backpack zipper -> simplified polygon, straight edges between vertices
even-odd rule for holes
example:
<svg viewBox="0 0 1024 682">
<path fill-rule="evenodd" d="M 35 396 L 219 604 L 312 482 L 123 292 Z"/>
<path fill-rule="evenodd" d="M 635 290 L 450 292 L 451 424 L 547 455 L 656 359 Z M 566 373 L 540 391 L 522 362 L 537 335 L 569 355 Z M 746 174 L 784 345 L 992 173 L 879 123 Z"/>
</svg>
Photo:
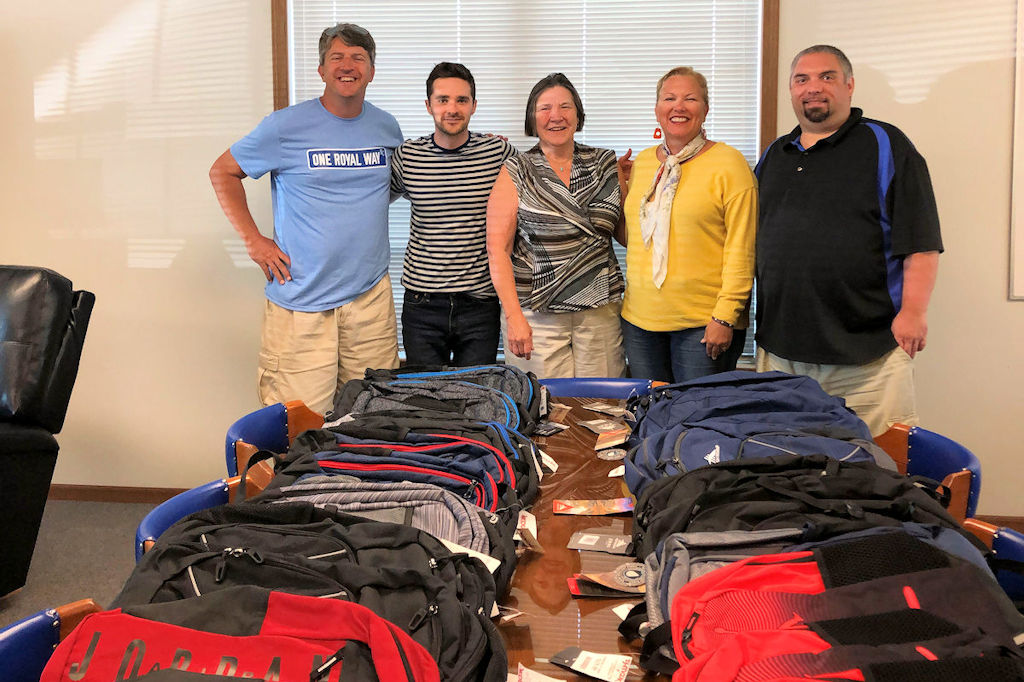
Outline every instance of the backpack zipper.
<svg viewBox="0 0 1024 682">
<path fill-rule="evenodd" d="M 297 528 L 291 528 L 287 525 L 275 527 L 270 524 L 244 523 L 224 525 L 233 529 L 250 529 L 268 532 L 274 535 L 287 535 L 301 537 L 308 537 L 329 542 L 340 548 L 336 550 L 302 557 L 309 560 L 324 559 L 339 556 L 354 556 L 351 546 L 340 539 L 320 533 Z M 212 530 L 200 534 L 200 542 L 211 551 L 220 551 L 210 546 L 208 535 Z M 268 527 L 279 529 L 267 531 Z"/>
<path fill-rule="evenodd" d="M 409 471 L 434 475 L 463 483 L 471 487 L 466 492 L 466 496 L 475 492 L 477 506 L 484 507 L 486 503 L 483 485 L 480 481 L 473 480 L 463 476 L 440 470 L 401 464 L 383 464 L 379 465 L 359 463 L 339 462 L 328 460 L 319 460 L 318 465 L 322 468 L 341 470 L 372 471 L 392 471 L 396 470 Z M 489 511 L 493 511 L 497 505 L 496 499 L 491 502 Z"/>
<path fill-rule="evenodd" d="M 681 635 L 681 648 L 684 654 L 688 659 L 692 660 L 694 656 L 689 647 L 692 637 L 694 627 L 700 615 L 699 613 L 694 612 L 691 616 Z"/>
</svg>

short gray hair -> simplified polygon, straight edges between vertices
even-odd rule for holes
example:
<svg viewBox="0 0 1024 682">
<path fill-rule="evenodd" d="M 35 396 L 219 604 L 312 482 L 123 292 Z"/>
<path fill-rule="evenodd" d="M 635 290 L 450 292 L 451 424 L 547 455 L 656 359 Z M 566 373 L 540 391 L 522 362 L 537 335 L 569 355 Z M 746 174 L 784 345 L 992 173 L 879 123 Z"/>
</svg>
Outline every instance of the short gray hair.
<svg viewBox="0 0 1024 682">
<path fill-rule="evenodd" d="M 835 56 L 840 63 L 844 78 L 844 82 L 853 77 L 853 68 L 851 62 L 843 52 L 835 46 L 822 44 L 812 46 L 800 51 L 794 58 L 791 63 L 791 76 L 799 60 L 804 56 L 809 54 L 826 53 Z"/>
<path fill-rule="evenodd" d="M 376 49 L 374 40 L 369 32 L 360 26 L 350 23 L 339 23 L 324 30 L 319 41 L 319 65 L 324 65 L 327 52 L 335 38 L 340 38 L 345 45 L 352 47 L 361 47 L 367 51 L 371 65 L 374 65 Z"/>
</svg>

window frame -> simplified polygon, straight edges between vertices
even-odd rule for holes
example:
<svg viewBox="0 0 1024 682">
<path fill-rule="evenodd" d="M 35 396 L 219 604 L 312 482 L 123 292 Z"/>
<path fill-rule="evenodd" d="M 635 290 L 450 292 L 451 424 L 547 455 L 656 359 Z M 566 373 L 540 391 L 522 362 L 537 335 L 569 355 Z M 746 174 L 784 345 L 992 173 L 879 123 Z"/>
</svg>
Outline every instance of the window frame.
<svg viewBox="0 0 1024 682">
<path fill-rule="evenodd" d="M 760 97 L 760 150 L 761 154 L 777 136 L 779 15 L 780 0 L 762 0 L 762 59 Z M 289 106 L 289 70 L 287 0 L 270 0 L 271 10 L 271 43 L 273 74 L 273 109 L 278 110 Z"/>
<path fill-rule="evenodd" d="M 777 137 L 778 114 L 779 60 L 778 52 L 780 21 L 780 0 L 761 0 L 762 19 L 761 28 L 761 60 L 759 102 L 759 155 L 763 154 L 767 148 Z M 271 45 L 273 78 L 272 89 L 274 111 L 289 106 L 289 48 L 288 25 L 288 0 L 270 0 L 271 10 Z M 746 367 L 754 358 L 748 353 L 755 348 L 752 337 L 748 339 L 740 364 Z M 751 318 L 750 334 L 754 333 L 754 322 Z"/>
</svg>

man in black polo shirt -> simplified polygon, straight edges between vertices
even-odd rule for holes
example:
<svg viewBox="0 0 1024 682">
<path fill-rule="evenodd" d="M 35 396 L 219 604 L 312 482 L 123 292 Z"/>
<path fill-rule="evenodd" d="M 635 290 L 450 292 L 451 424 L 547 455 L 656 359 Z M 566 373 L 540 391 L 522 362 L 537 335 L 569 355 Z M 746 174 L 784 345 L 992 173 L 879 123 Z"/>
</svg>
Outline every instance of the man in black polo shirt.
<svg viewBox="0 0 1024 682">
<path fill-rule="evenodd" d="M 758 164 L 760 214 L 757 241 L 757 370 L 777 370 L 814 377 L 828 393 L 841 396 L 877 435 L 896 422 L 916 424 L 912 358 L 925 347 L 927 332 L 926 314 L 942 246 L 935 201 L 925 161 L 902 132 L 892 125 L 863 117 L 861 109 L 850 107 L 854 84 L 851 62 L 835 46 L 817 45 L 801 51 L 791 64 L 790 93 L 799 126 L 773 143 Z"/>
</svg>

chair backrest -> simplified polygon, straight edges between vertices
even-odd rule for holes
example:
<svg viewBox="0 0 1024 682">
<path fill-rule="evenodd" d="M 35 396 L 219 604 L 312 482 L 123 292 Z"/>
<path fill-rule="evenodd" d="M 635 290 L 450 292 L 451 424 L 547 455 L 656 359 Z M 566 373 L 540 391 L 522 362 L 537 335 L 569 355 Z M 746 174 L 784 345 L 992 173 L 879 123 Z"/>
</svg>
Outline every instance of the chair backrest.
<svg viewBox="0 0 1024 682">
<path fill-rule="evenodd" d="M 1024 534 L 1006 527 L 1001 527 L 994 535 L 992 541 L 992 547 L 997 559 L 1005 559 L 1024 563 Z M 997 570 L 996 575 L 998 582 L 1010 598 L 1018 602 L 1024 601 L 1024 575 L 1016 571 L 1006 570 Z"/>
<path fill-rule="evenodd" d="M 908 435 L 907 473 L 913 475 L 923 475 L 941 482 L 948 475 L 963 471 L 970 471 L 971 478 L 966 510 L 966 517 L 974 517 L 981 491 L 981 466 L 977 457 L 969 450 L 959 443 L 937 433 L 920 427 L 912 427 Z"/>
<path fill-rule="evenodd" d="M 663 383 L 645 379 L 576 377 L 578 378 L 557 378 L 543 379 L 539 382 L 548 388 L 551 395 L 555 397 L 579 397 L 616 399 L 625 398 L 635 395 L 645 395 L 650 393 L 653 386 Z"/>
<path fill-rule="evenodd" d="M 36 267 L 0 265 L 0 418 L 42 427 L 54 434 L 61 430 L 77 373 L 83 344 L 95 298 L 90 291 L 73 291 L 71 281 L 52 270 Z"/>
<path fill-rule="evenodd" d="M 286 452 L 290 443 L 301 432 L 311 428 L 320 428 L 323 424 L 323 416 L 312 411 L 301 401 L 290 401 L 264 407 L 242 417 L 230 426 L 227 432 L 225 446 L 226 469 L 229 476 L 237 476 L 252 454 L 258 450 L 267 450 L 277 453 Z"/>
<path fill-rule="evenodd" d="M 137 562 L 146 550 L 164 531 L 176 522 L 190 513 L 229 502 L 229 483 L 227 479 L 218 479 L 178 494 L 157 506 L 144 517 L 137 528 L 135 547 L 135 557 Z"/>
<path fill-rule="evenodd" d="M 962 524 L 993 551 L 996 560 L 1008 560 L 1012 562 L 1019 562 L 1021 566 L 999 566 L 997 562 L 993 567 L 997 581 L 1010 598 L 1019 603 L 1024 601 L 1024 575 L 1020 572 L 1024 562 L 1024 533 L 1005 527 L 1000 527 L 988 522 L 973 518 L 968 518 Z"/>
<path fill-rule="evenodd" d="M 91 598 L 75 602 L 53 609 L 42 610 L 10 625 L 0 631 L 0 679 L 4 682 L 37 682 L 54 648 L 86 614 L 101 611 L 100 607 Z"/>
<path fill-rule="evenodd" d="M 288 444 L 287 412 L 285 404 L 278 403 L 259 409 L 240 418 L 229 427 L 226 436 L 225 449 L 226 467 L 229 476 L 239 475 L 237 447 L 240 442 L 249 444 L 257 449 L 267 449 L 277 453 L 287 450 Z"/>
</svg>

